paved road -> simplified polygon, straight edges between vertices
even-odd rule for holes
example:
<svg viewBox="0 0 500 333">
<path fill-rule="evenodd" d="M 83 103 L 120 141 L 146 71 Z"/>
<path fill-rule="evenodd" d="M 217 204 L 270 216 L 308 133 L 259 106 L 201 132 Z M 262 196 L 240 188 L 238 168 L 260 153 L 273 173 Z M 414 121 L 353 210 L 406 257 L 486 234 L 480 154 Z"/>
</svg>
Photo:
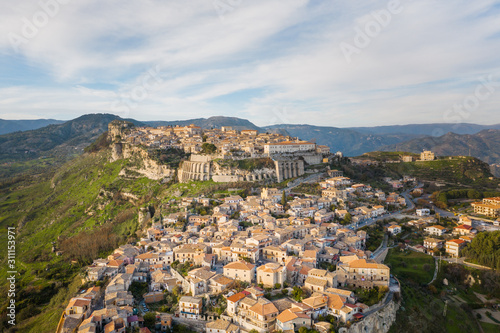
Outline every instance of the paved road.
<svg viewBox="0 0 500 333">
<path fill-rule="evenodd" d="M 298 186 L 303 183 L 312 183 L 317 182 L 322 175 L 322 173 L 315 173 L 305 177 L 299 178 L 295 180 L 288 183 L 286 189 L 285 187 L 285 191 L 288 195 L 290 193 L 292 189 Z"/>
<path fill-rule="evenodd" d="M 417 186 L 411 189 L 405 191 L 400 194 L 405 198 L 406 204 L 406 208 L 387 214 L 378 217 L 365 220 L 359 223 L 353 223 L 347 227 L 351 229 L 356 230 L 360 228 L 374 224 L 378 221 L 392 218 L 413 217 L 415 215 L 407 215 L 403 213 L 410 210 L 415 209 L 415 204 L 412 200 L 409 194 L 412 190 L 422 186 L 422 184 L 418 184 Z"/>
<path fill-rule="evenodd" d="M 381 262 L 382 261 L 381 259 L 383 252 L 387 250 L 388 235 L 386 234 L 385 233 L 383 241 L 381 245 L 373 254 L 373 259 L 377 261 L 377 262 Z M 383 256 L 384 258 L 386 257 L 384 256 Z"/>
<path fill-rule="evenodd" d="M 470 263 L 463 261 L 467 258 L 464 257 L 460 257 L 462 258 L 442 258 L 442 260 L 452 263 L 455 263 L 467 266 L 472 268 L 483 269 L 491 270 L 491 268 L 486 266 L 478 265 Z"/>
</svg>

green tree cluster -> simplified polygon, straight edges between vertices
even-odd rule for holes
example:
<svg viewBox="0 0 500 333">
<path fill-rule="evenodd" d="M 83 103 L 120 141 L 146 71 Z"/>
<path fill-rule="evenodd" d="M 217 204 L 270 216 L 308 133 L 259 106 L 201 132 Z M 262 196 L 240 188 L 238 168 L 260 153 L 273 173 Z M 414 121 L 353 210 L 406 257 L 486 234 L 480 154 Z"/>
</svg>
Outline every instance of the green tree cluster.
<svg viewBox="0 0 500 333">
<path fill-rule="evenodd" d="M 487 232 L 479 233 L 472 241 L 463 251 L 463 255 L 475 261 L 480 264 L 496 269 L 500 269 L 500 231 L 494 231 L 492 232 Z"/>
<path fill-rule="evenodd" d="M 205 142 L 205 143 L 202 144 L 201 149 L 201 153 L 204 154 L 213 154 L 217 152 L 217 147 L 213 144 Z"/>
</svg>

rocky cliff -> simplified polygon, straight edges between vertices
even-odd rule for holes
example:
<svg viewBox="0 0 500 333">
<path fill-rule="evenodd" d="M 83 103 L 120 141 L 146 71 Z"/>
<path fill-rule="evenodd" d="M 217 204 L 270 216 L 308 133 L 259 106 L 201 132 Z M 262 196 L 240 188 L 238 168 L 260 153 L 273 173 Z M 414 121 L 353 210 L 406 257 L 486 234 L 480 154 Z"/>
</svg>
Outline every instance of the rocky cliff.
<svg viewBox="0 0 500 333">
<path fill-rule="evenodd" d="M 135 175 L 140 176 L 144 176 L 150 179 L 160 180 L 165 178 L 169 179 L 174 176 L 175 170 L 166 165 L 163 165 L 152 159 L 144 148 L 128 144 L 124 139 L 134 125 L 131 123 L 123 121 L 112 121 L 108 127 L 108 135 L 110 140 L 111 154 L 110 162 L 122 159 L 129 159 L 134 162 L 132 166 L 128 166 L 120 172 L 120 176 L 130 176 Z"/>
<path fill-rule="evenodd" d="M 348 328 L 341 328 L 338 333 L 387 333 L 392 325 L 396 319 L 396 313 L 400 306 L 401 305 L 393 300 L 384 307 L 378 311 L 367 316 L 363 320 L 352 325 Z"/>
</svg>

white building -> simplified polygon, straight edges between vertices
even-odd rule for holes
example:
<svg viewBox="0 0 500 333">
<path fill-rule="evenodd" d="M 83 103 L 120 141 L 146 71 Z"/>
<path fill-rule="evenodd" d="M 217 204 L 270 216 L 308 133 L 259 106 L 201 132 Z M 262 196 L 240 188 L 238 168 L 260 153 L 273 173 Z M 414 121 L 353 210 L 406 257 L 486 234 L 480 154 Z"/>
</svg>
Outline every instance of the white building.
<svg viewBox="0 0 500 333">
<path fill-rule="evenodd" d="M 429 216 L 430 214 L 430 209 L 426 208 L 421 208 L 423 209 L 417 209 L 416 212 L 417 216 Z"/>
<path fill-rule="evenodd" d="M 306 141 L 301 141 L 297 140 L 295 141 L 285 141 L 277 143 L 270 143 L 264 145 L 264 153 L 269 155 L 279 153 L 290 153 L 310 151 L 314 151 L 316 148 L 316 144 Z"/>
</svg>

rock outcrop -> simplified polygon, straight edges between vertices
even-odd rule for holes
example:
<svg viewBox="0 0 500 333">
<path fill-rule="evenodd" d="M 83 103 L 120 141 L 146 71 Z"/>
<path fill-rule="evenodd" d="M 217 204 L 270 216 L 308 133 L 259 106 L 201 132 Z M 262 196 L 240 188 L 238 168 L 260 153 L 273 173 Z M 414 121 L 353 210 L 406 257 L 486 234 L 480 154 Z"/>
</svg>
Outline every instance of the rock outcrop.
<svg viewBox="0 0 500 333">
<path fill-rule="evenodd" d="M 392 325 L 396 319 L 396 313 L 400 306 L 401 305 L 393 300 L 384 307 L 378 311 L 371 314 L 366 317 L 361 321 L 353 324 L 348 328 L 341 328 L 338 333 L 387 333 Z"/>
<path fill-rule="evenodd" d="M 125 176 L 135 173 L 151 179 L 159 180 L 173 177 L 176 172 L 167 165 L 163 165 L 152 159 L 150 157 L 147 151 L 141 147 L 129 145 L 124 139 L 134 125 L 124 121 L 112 121 L 108 127 L 108 133 L 111 144 L 111 162 L 112 162 L 122 159 L 130 159 L 136 161 L 136 166 L 129 166 L 125 169 L 121 171 L 120 175 Z"/>
</svg>

